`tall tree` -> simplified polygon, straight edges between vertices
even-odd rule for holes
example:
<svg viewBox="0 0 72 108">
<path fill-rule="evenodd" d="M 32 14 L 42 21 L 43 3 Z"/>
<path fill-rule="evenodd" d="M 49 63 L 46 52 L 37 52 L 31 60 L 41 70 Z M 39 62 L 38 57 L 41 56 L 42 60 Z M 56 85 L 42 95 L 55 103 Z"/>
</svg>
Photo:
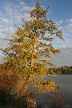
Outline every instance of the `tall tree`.
<svg viewBox="0 0 72 108">
<path fill-rule="evenodd" d="M 9 47 L 5 48 L 3 51 L 5 55 L 4 63 L 7 68 L 11 68 L 13 72 L 18 72 L 19 74 L 23 74 L 25 79 L 24 84 L 24 85 L 20 91 L 19 90 L 18 96 L 20 95 L 24 95 L 28 87 L 28 85 L 30 82 L 34 84 L 34 86 L 38 88 L 39 92 L 47 92 L 49 90 L 55 90 L 55 83 L 52 81 L 48 81 L 44 80 L 44 76 L 45 76 L 48 70 L 48 65 L 53 66 L 53 65 L 50 61 L 49 63 L 49 58 L 51 58 L 51 53 L 53 53 L 55 55 L 59 53 L 61 51 L 58 49 L 54 48 L 54 46 L 52 46 L 52 42 L 55 36 L 56 36 L 63 40 L 62 35 L 62 31 L 57 29 L 55 22 L 52 21 L 52 19 L 48 19 L 47 17 L 47 13 L 49 9 L 49 5 L 45 10 L 42 9 L 39 2 L 37 2 L 34 9 L 30 12 L 31 19 L 26 21 L 23 20 L 23 25 L 21 27 L 17 27 L 17 31 L 15 33 L 12 37 L 12 39 L 9 39 Z"/>
</svg>

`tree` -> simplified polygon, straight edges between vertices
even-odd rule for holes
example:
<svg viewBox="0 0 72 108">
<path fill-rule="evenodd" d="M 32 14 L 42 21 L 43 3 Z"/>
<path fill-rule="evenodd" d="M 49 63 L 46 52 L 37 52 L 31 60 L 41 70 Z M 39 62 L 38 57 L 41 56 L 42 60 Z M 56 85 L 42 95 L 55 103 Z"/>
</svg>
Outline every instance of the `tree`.
<svg viewBox="0 0 72 108">
<path fill-rule="evenodd" d="M 62 35 L 62 31 L 57 29 L 55 22 L 52 21 L 52 19 L 48 19 L 47 17 L 47 13 L 49 9 L 50 6 L 47 7 L 46 10 L 43 10 L 41 7 L 39 2 L 37 2 L 34 9 L 30 12 L 31 19 L 26 21 L 23 20 L 23 25 L 21 27 L 17 27 L 17 31 L 15 33 L 12 37 L 11 39 L 8 39 L 9 43 L 9 46 L 7 48 L 3 49 L 3 53 L 5 54 L 4 63 L 6 67 L 6 68 L 10 68 L 13 72 L 16 72 L 20 74 L 24 75 L 24 80 L 25 78 L 24 85 L 18 94 L 19 97 L 19 95 L 23 95 L 25 94 L 28 87 L 28 85 L 30 82 L 33 83 L 36 88 L 38 88 L 38 89 L 40 93 L 44 92 L 44 93 L 50 90 L 55 90 L 55 83 L 52 81 L 48 81 L 44 80 L 44 76 L 45 76 L 48 70 L 48 66 L 55 66 L 47 59 L 51 58 L 51 53 L 53 53 L 55 55 L 59 53 L 61 51 L 58 49 L 54 48 L 54 46 L 52 46 L 52 42 L 55 36 L 56 36 L 63 40 Z"/>
</svg>

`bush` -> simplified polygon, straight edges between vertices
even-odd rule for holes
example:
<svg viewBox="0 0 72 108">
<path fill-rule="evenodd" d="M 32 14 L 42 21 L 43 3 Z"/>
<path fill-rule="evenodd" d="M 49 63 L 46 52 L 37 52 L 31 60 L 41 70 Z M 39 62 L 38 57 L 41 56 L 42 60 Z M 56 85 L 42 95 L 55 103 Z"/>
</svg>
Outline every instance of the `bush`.
<svg viewBox="0 0 72 108">
<path fill-rule="evenodd" d="M 66 104 L 66 97 L 63 93 L 59 92 L 55 92 L 51 94 L 50 97 L 51 108 L 63 108 Z"/>
</svg>

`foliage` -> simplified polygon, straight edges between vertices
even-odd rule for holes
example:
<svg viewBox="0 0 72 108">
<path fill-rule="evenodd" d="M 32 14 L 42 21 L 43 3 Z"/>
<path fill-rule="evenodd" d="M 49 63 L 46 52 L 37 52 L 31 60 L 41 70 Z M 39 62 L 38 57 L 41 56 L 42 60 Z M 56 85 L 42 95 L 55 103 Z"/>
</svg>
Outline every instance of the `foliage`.
<svg viewBox="0 0 72 108">
<path fill-rule="evenodd" d="M 17 73 L 13 73 L 11 69 L 12 68 L 5 68 L 4 64 L 0 64 L 0 89 L 2 89 L 6 90 L 11 93 L 15 88 L 17 83 L 19 79 L 19 75 Z"/>
<path fill-rule="evenodd" d="M 59 53 L 61 51 L 58 49 L 54 48 L 54 45 L 53 47 L 52 42 L 55 36 L 63 40 L 62 35 L 62 31 L 57 28 L 55 23 L 52 19 L 48 19 L 47 17 L 47 13 L 49 9 L 49 5 L 45 10 L 42 9 L 39 2 L 37 2 L 34 9 L 30 12 L 31 19 L 26 21 L 23 20 L 23 23 L 21 27 L 17 27 L 17 29 L 15 33 L 12 37 L 11 39 L 7 39 L 9 43 L 9 46 L 7 48 L 3 49 L 2 50 L 5 55 L 4 60 L 4 65 L 6 68 L 7 69 L 12 69 L 10 70 L 14 73 L 22 74 L 24 78 L 25 82 L 23 87 L 20 91 L 18 95 L 18 97 L 20 93 L 20 95 L 24 95 L 24 93 L 27 89 L 28 88 L 28 84 L 31 83 L 36 87 L 39 89 L 40 93 L 44 92 L 45 93 L 49 90 L 55 90 L 55 83 L 53 81 L 49 82 L 50 81 L 45 81 L 43 78 L 46 74 L 48 70 L 48 66 L 54 66 L 50 61 L 49 63 L 49 58 L 51 58 L 51 53 L 53 53 L 55 55 Z"/>
<path fill-rule="evenodd" d="M 28 102 L 26 102 L 24 97 L 17 99 L 14 98 L 13 95 L 10 94 L 7 90 L 3 88 L 4 89 L 0 88 L 0 108 L 28 108 L 27 103 Z"/>
<path fill-rule="evenodd" d="M 47 75 L 48 73 L 51 74 L 53 73 L 58 74 L 72 74 L 72 66 L 62 66 L 62 67 L 50 68 L 48 70 Z"/>
<path fill-rule="evenodd" d="M 51 108 L 64 108 L 66 105 L 67 104 L 66 99 L 67 98 L 63 93 L 59 92 L 55 92 L 51 94 L 50 97 Z"/>
</svg>

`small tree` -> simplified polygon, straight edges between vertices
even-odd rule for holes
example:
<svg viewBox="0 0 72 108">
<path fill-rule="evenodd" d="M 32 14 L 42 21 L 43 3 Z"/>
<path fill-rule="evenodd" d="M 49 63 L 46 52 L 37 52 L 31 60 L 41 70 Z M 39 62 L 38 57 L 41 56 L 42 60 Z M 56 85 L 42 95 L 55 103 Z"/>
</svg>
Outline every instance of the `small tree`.
<svg viewBox="0 0 72 108">
<path fill-rule="evenodd" d="M 59 49 L 55 49 L 53 45 L 52 47 L 52 42 L 55 36 L 56 36 L 63 40 L 62 36 L 62 32 L 61 30 L 59 31 L 55 24 L 52 20 L 47 18 L 47 13 L 49 9 L 49 5 L 46 9 L 47 10 L 43 10 L 40 5 L 39 2 L 37 2 L 34 9 L 30 12 L 31 19 L 26 21 L 23 20 L 23 24 L 22 27 L 17 27 L 17 31 L 15 33 L 12 37 L 12 39 L 9 39 L 9 47 L 5 48 L 3 51 L 5 55 L 4 63 L 7 68 L 12 68 L 10 69 L 14 72 L 20 73 L 18 74 L 23 74 L 25 79 L 24 85 L 18 94 L 18 96 L 20 95 L 24 95 L 26 93 L 28 86 L 28 85 L 30 82 L 34 84 L 38 89 L 40 93 L 44 92 L 44 93 L 48 91 L 49 90 L 55 90 L 55 85 L 53 81 L 47 81 L 42 78 L 46 75 L 46 74 L 48 71 L 48 66 L 55 66 L 50 62 L 49 62 L 48 58 L 51 58 L 51 53 L 53 53 L 55 55 L 59 53 L 60 51 Z"/>
</svg>

